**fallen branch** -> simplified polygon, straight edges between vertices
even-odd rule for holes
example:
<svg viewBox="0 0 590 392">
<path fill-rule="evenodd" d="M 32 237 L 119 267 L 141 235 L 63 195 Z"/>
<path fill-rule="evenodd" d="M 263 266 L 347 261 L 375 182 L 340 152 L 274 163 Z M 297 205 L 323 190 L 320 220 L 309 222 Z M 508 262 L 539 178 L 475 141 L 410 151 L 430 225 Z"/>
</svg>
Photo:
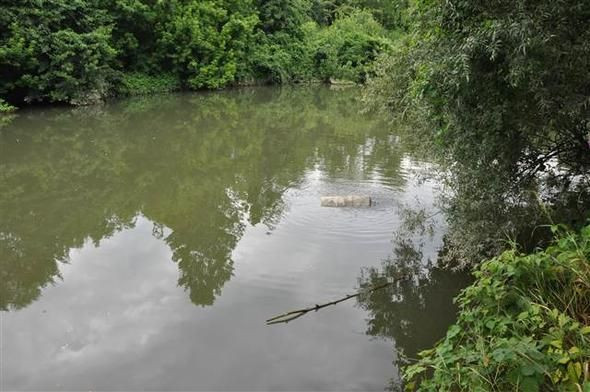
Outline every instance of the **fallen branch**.
<svg viewBox="0 0 590 392">
<path fill-rule="evenodd" d="M 295 310 L 275 316 L 266 320 L 266 325 L 270 325 L 282 323 L 286 323 L 301 317 L 309 312 L 313 311 L 317 311 L 323 308 L 340 303 L 359 296 L 366 293 L 367 294 L 386 287 L 394 283 L 395 282 L 389 282 L 384 284 L 376 286 L 367 290 L 363 290 L 358 292 L 354 294 L 348 295 L 340 299 L 330 302 L 322 304 L 316 304 L 315 306 L 297 310 Z M 405 276 L 398 280 L 405 280 L 409 277 Z"/>
</svg>

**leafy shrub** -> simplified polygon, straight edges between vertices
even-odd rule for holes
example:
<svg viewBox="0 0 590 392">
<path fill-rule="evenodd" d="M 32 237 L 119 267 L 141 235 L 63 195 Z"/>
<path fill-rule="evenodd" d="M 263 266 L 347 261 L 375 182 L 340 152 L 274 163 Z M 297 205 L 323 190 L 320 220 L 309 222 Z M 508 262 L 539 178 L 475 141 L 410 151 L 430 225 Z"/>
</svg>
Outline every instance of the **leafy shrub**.
<svg viewBox="0 0 590 392">
<path fill-rule="evenodd" d="M 368 11 L 353 10 L 346 14 L 340 14 L 330 26 L 322 27 L 310 20 L 300 26 L 296 34 L 288 34 L 280 32 L 257 39 L 261 43 L 253 53 L 252 61 L 255 78 L 284 83 L 314 80 L 328 81 L 332 79 L 341 79 L 356 82 L 364 82 L 368 73 L 372 70 L 373 61 L 381 53 L 389 49 L 391 45 L 390 40 L 386 37 L 387 33 Z"/>
<path fill-rule="evenodd" d="M 311 53 L 308 40 L 302 39 L 297 39 L 287 34 L 281 33 L 277 33 L 270 36 L 259 34 L 258 45 L 250 58 L 251 63 L 250 68 L 252 77 L 256 80 L 274 83 L 288 83 L 308 81 L 314 77 L 314 73 L 313 66 L 311 62 Z M 302 28 L 305 32 L 306 36 L 310 30 L 315 30 L 316 26 L 312 23 L 305 24 Z"/>
<path fill-rule="evenodd" d="M 363 81 L 375 56 L 387 47 L 384 29 L 374 20 L 370 11 L 359 11 L 351 5 L 346 6 L 347 14 L 337 10 L 345 3 L 329 6 L 330 26 L 321 28 L 312 20 L 313 4 L 310 0 L 23 0 L 19 1 L 0 1 L 0 96 L 10 102 L 30 102 L 39 101 L 84 104 L 95 102 L 113 94 L 146 94 L 179 88 L 198 89 L 216 89 L 235 84 L 262 81 L 284 83 L 333 78 Z"/>
<path fill-rule="evenodd" d="M 248 13 L 247 7 L 242 5 L 240 1 L 228 1 L 219 2 L 209 1 L 181 3 L 176 7 L 171 8 L 173 13 L 165 24 L 159 42 L 161 46 L 162 56 L 167 62 L 171 63 L 171 71 L 179 76 L 183 83 L 192 89 L 209 88 L 220 88 L 232 83 L 236 78 L 238 65 L 245 59 L 245 51 L 252 37 L 252 33 L 257 21 L 256 16 Z"/>
<path fill-rule="evenodd" d="M 156 76 L 136 72 L 134 73 L 128 73 L 124 74 L 121 80 L 121 85 L 119 88 L 118 93 L 124 95 L 148 95 L 176 91 L 180 89 L 180 82 L 173 74 L 164 74 Z"/>
<path fill-rule="evenodd" d="M 9 104 L 4 100 L 0 98 L 0 114 L 5 113 L 10 113 L 16 110 L 16 107 L 13 106 Z"/>
<path fill-rule="evenodd" d="M 339 16 L 330 27 L 310 31 L 311 35 L 308 39 L 312 44 L 312 55 L 314 71 L 319 79 L 327 80 L 331 78 L 348 80 L 358 82 L 364 82 L 373 62 L 379 54 L 390 48 L 390 41 L 385 38 L 386 32 L 380 24 L 374 20 L 373 16 L 367 11 L 354 10 L 350 14 Z"/>
<path fill-rule="evenodd" d="M 445 338 L 432 349 L 420 353 L 421 359 L 415 364 L 406 368 L 404 376 L 408 390 L 434 391 L 445 390 L 492 390 L 496 391 L 587 390 L 590 386 L 589 370 L 590 362 L 590 226 L 586 226 L 578 235 L 555 228 L 556 242 L 544 251 L 526 255 L 510 250 L 482 264 L 477 270 L 475 283 L 464 290 L 456 300 L 460 308 L 457 323 L 450 327 Z"/>
</svg>

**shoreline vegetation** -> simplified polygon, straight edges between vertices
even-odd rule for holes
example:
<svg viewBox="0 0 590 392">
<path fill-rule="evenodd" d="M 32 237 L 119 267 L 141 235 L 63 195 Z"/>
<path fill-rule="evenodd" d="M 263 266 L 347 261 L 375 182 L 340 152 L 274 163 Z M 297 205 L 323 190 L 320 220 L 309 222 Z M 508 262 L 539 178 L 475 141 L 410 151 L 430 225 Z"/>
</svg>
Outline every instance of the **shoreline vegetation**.
<svg viewBox="0 0 590 392">
<path fill-rule="evenodd" d="M 391 53 L 378 57 L 375 76 L 366 83 L 365 102 L 375 110 L 387 112 L 400 133 L 420 151 L 427 151 L 440 165 L 440 178 L 446 190 L 441 201 L 448 228 L 438 260 L 451 268 L 475 270 L 476 281 L 458 296 L 459 313 L 456 324 L 450 327 L 446 337 L 405 370 L 404 382 L 407 390 L 431 391 L 446 390 L 472 390 L 491 391 L 590 390 L 590 286 L 589 263 L 590 171 L 590 106 L 586 103 L 590 94 L 590 31 L 585 27 L 590 19 L 590 3 L 578 0 L 529 2 L 525 1 L 456 2 L 431 0 L 414 2 L 407 34 L 396 42 Z"/>
<path fill-rule="evenodd" d="M 0 4 L 0 114 L 12 112 L 19 106 L 40 102 L 86 105 L 113 97 L 154 94 L 185 90 L 208 90 L 259 84 L 331 83 L 337 86 L 362 83 L 365 110 L 386 112 L 394 129 L 418 153 L 427 154 L 437 162 L 444 190 L 441 205 L 449 227 L 438 259 L 449 268 L 475 270 L 476 282 L 460 293 L 458 319 L 445 338 L 404 371 L 408 390 L 590 390 L 590 268 L 588 260 L 590 250 L 590 77 L 590 2 L 577 0 L 531 2 L 526 0 L 478 2 L 431 0 L 123 0 L 19 0 Z"/>
<path fill-rule="evenodd" d="M 176 91 L 213 90 L 229 87 L 271 84 L 312 83 L 363 83 L 372 71 L 371 64 L 380 54 L 389 49 L 401 25 L 401 7 L 393 9 L 374 0 L 342 0 L 333 2 L 321 0 L 209 0 L 205 1 L 177 0 L 162 2 L 150 0 L 69 1 L 63 0 L 26 0 L 1 6 L 0 25 L 0 97 L 9 105 L 20 106 L 32 103 L 54 102 L 84 105 L 100 102 L 112 97 L 155 94 Z"/>
<path fill-rule="evenodd" d="M 426 391 L 452 390 L 535 391 L 545 390 L 586 391 L 590 388 L 590 226 L 586 226 L 577 233 L 560 226 L 552 226 L 555 241 L 544 250 L 524 254 L 514 248 L 480 264 L 474 272 L 475 282 L 463 290 L 455 300 L 459 307 L 457 322 L 450 327 L 445 337 L 432 348 L 419 353 L 420 360 L 405 369 L 406 389 Z"/>
</svg>

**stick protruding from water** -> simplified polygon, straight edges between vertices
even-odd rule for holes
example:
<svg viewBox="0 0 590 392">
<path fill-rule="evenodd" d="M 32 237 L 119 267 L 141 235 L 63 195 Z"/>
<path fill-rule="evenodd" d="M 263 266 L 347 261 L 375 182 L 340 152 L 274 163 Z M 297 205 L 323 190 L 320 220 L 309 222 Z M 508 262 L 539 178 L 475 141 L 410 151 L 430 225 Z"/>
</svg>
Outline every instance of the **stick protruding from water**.
<svg viewBox="0 0 590 392">
<path fill-rule="evenodd" d="M 366 293 L 370 293 L 375 291 L 390 286 L 395 282 L 391 281 L 371 288 L 367 290 L 362 290 L 354 294 L 347 295 L 340 299 L 322 304 L 316 304 L 315 306 L 291 311 L 270 318 L 266 320 L 266 325 L 270 325 L 282 323 L 287 323 L 300 317 L 312 311 L 317 311 L 326 307 L 340 303 L 359 296 Z M 397 280 L 405 280 L 409 277 L 405 276 Z"/>
</svg>

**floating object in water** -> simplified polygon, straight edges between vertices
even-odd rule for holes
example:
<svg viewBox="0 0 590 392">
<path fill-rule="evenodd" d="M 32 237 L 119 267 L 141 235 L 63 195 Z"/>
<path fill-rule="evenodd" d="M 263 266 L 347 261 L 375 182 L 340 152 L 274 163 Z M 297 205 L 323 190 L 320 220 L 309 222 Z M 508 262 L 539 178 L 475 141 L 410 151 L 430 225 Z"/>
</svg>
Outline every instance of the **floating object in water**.
<svg viewBox="0 0 590 392">
<path fill-rule="evenodd" d="M 330 78 L 329 81 L 331 85 L 348 86 L 352 86 L 356 85 L 356 82 L 350 80 L 342 79 L 338 79 Z"/>
<path fill-rule="evenodd" d="M 371 197 L 367 196 L 362 196 L 351 195 L 347 196 L 329 196 L 321 197 L 321 206 L 324 207 L 370 207 L 372 203 Z"/>
</svg>

